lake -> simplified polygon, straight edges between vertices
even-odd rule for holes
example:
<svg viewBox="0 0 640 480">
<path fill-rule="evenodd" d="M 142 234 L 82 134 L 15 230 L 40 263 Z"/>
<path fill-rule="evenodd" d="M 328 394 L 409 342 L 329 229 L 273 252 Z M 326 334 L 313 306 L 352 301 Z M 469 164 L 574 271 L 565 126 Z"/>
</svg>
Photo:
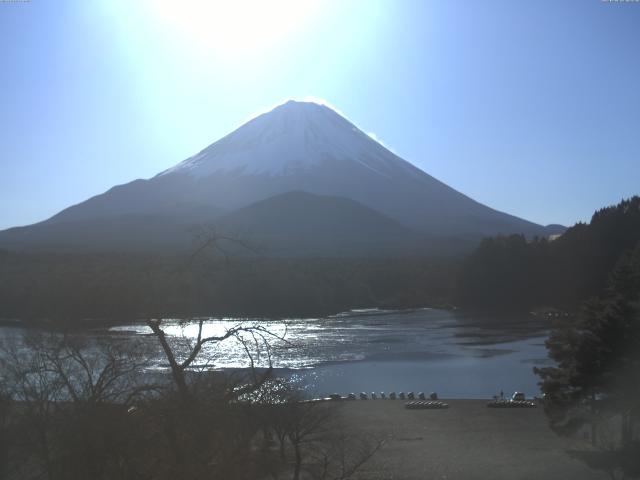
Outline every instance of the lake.
<svg viewBox="0 0 640 480">
<path fill-rule="evenodd" d="M 506 395 L 519 390 L 530 396 L 539 394 L 537 379 L 532 370 L 534 366 L 549 365 L 544 344 L 549 328 L 548 321 L 531 315 L 517 316 L 482 316 L 435 309 L 420 309 L 408 311 L 358 310 L 319 319 L 260 320 L 260 324 L 287 340 L 275 344 L 272 353 L 273 364 L 279 373 L 290 377 L 312 396 L 325 396 L 329 393 L 411 391 L 428 393 L 434 391 L 442 398 L 489 398 L 503 390 Z M 228 340 L 214 347 L 210 346 L 202 351 L 202 360 L 210 368 L 221 370 L 247 367 L 246 351 L 240 342 Z M 178 320 L 165 320 L 163 324 L 170 339 L 177 347 L 197 334 L 197 325 L 183 324 Z M 111 328 L 107 334 L 115 336 L 136 336 L 154 341 L 149 328 L 142 323 Z M 203 335 L 218 335 L 240 322 L 240 319 L 207 319 Z M 165 368 L 162 356 L 158 349 L 156 368 Z M 267 365 L 265 351 L 256 359 L 258 365 Z"/>
</svg>

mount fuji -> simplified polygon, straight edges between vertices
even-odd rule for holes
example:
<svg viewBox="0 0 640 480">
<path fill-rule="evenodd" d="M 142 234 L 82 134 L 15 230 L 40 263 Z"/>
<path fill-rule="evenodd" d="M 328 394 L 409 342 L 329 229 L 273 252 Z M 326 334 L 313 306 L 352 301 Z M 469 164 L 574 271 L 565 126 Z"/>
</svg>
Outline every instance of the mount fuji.
<svg viewBox="0 0 640 480">
<path fill-rule="evenodd" d="M 563 231 L 561 226 L 545 227 L 487 207 L 444 184 L 393 153 L 329 107 L 315 103 L 289 101 L 248 122 L 195 155 L 147 180 L 137 180 L 116 187 L 62 211 L 44 222 L 0 232 L 0 246 L 13 249 L 164 250 L 189 248 L 195 225 L 212 223 L 218 231 L 231 231 L 266 245 L 266 252 L 328 255 L 412 250 L 441 240 L 447 242 L 456 239 L 476 240 L 482 236 L 517 233 L 544 236 Z"/>
</svg>

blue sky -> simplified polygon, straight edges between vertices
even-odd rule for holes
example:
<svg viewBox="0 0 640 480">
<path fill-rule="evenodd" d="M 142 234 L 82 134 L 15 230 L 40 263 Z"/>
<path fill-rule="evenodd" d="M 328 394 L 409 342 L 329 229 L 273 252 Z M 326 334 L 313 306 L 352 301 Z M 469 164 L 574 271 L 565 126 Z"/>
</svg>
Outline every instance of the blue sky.
<svg viewBox="0 0 640 480">
<path fill-rule="evenodd" d="M 0 2 L 0 228 L 36 222 L 117 184 L 151 176 L 193 154 L 243 123 L 254 113 L 290 98 L 317 97 L 335 105 L 362 129 L 377 136 L 396 153 L 441 180 L 486 205 L 544 224 L 588 220 L 595 209 L 640 192 L 640 3 L 604 2 L 600 0 L 466 1 L 353 0 L 349 1 L 205 2 L 98 0 L 90 2 L 33 0 L 25 3 Z"/>
</svg>

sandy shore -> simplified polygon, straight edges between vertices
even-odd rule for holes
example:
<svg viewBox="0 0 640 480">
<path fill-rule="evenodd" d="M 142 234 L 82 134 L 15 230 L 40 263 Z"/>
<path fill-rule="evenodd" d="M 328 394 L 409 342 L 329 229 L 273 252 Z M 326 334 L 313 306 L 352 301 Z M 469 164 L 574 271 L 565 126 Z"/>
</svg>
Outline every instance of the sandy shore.
<svg viewBox="0 0 640 480">
<path fill-rule="evenodd" d="M 542 408 L 528 409 L 488 409 L 484 400 L 449 400 L 450 408 L 446 410 L 405 410 L 403 401 L 397 400 L 364 401 L 344 402 L 341 410 L 347 422 L 358 428 L 386 439 L 384 447 L 359 473 L 358 479 L 422 479 L 518 479 L 545 480 L 597 479 L 606 478 L 603 474 L 592 470 L 568 455 L 567 451 L 588 448 L 586 444 L 559 437 L 550 430 Z"/>
</svg>

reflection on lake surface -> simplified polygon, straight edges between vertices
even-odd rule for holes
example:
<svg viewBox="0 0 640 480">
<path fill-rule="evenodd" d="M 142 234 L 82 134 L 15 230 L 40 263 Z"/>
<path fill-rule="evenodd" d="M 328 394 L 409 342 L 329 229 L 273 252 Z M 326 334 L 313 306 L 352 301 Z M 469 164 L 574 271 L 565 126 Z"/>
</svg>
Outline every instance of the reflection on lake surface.
<svg viewBox="0 0 640 480">
<path fill-rule="evenodd" d="M 437 309 L 422 309 L 404 312 L 382 311 L 357 311 L 320 319 L 292 319 L 276 321 L 261 320 L 260 324 L 288 342 L 277 342 L 272 356 L 273 364 L 283 374 L 289 375 L 312 395 L 326 395 L 331 392 L 412 391 L 437 392 L 443 398 L 489 398 L 504 389 L 505 394 L 518 390 L 532 396 L 538 393 L 537 380 L 531 369 L 548 363 L 544 346 L 548 325 L 534 316 L 496 318 L 467 315 Z M 216 346 L 210 345 L 203 352 L 203 359 L 218 370 L 247 367 L 246 353 L 240 341 L 228 340 Z M 197 324 L 181 325 L 179 321 L 165 320 L 165 331 L 177 345 L 197 335 Z M 219 335 L 240 322 L 236 319 L 206 320 L 202 336 Z M 140 335 L 154 342 L 146 325 L 137 324 L 111 328 L 109 334 Z M 164 366 L 158 350 L 158 367 Z M 264 354 L 257 362 L 266 365 Z"/>
</svg>

